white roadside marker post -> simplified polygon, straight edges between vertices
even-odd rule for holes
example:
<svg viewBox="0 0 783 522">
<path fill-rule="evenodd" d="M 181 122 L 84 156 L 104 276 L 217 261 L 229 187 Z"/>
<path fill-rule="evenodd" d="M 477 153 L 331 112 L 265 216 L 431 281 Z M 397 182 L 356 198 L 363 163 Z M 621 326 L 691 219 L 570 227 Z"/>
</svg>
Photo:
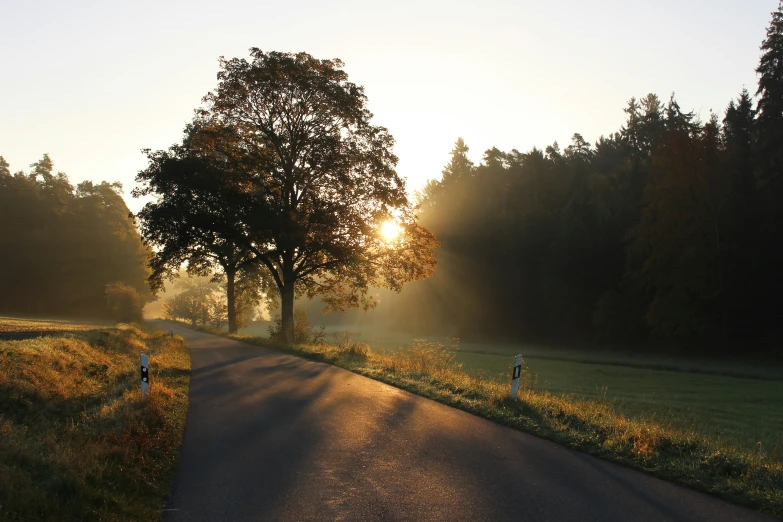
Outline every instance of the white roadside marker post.
<svg viewBox="0 0 783 522">
<path fill-rule="evenodd" d="M 522 357 L 521 353 L 515 357 L 513 370 L 512 375 L 511 387 L 510 398 L 513 400 L 517 400 L 519 388 L 519 384 L 521 373 Z"/>
<path fill-rule="evenodd" d="M 149 367 L 149 363 L 148 356 L 144 354 L 141 354 L 140 366 L 141 374 L 141 385 L 142 391 L 144 396 L 147 396 L 149 391 L 149 373 L 148 369 Z"/>
</svg>

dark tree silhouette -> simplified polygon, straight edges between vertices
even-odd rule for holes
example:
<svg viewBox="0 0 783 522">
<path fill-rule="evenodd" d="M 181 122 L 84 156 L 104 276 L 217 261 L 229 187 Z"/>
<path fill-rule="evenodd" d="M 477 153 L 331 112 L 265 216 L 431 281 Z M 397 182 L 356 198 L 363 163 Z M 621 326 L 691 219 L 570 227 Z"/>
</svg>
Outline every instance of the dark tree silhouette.
<svg viewBox="0 0 783 522">
<path fill-rule="evenodd" d="M 783 279 L 780 275 L 780 267 L 783 262 L 783 237 L 780 232 L 783 228 L 783 147 L 783 72 L 783 1 L 774 12 L 761 48 L 762 52 L 757 70 L 758 76 L 756 134 L 757 159 L 755 163 L 759 188 L 759 197 L 756 202 L 761 210 L 761 218 L 754 223 L 758 240 L 756 244 L 761 254 L 752 272 L 757 275 L 755 286 L 763 290 L 757 294 L 759 302 L 765 305 L 758 312 L 768 323 L 779 324 L 778 312 L 780 296 L 783 291 Z M 777 341 L 783 345 L 783 328 L 777 325 Z"/>
<path fill-rule="evenodd" d="M 305 53 L 288 54 L 251 49 L 251 62 L 244 59 L 221 60 L 218 87 L 205 97 L 205 107 L 199 111 L 191 134 L 183 146 L 212 165 L 212 179 L 220 186 L 212 192 L 225 203 L 217 222 L 233 224 L 225 239 L 249 251 L 254 262 L 264 267 L 280 294 L 284 341 L 293 342 L 293 311 L 295 294 L 320 295 L 330 309 L 375 305 L 369 287 L 385 286 L 399 291 L 405 282 L 430 276 L 434 267 L 435 237 L 417 224 L 414 209 L 407 200 L 404 182 L 394 170 L 397 160 L 392 151 L 393 139 L 384 128 L 372 125 L 363 88 L 349 82 L 340 60 L 318 60 Z M 165 198 L 153 167 L 139 174 L 138 181 L 146 186 L 142 191 Z M 384 238 L 379 232 L 385 220 L 394 220 L 403 231 L 397 239 Z M 205 229 L 214 230 L 211 222 Z"/>
<path fill-rule="evenodd" d="M 150 277 L 151 286 L 155 289 L 162 288 L 163 279 L 177 277 L 181 266 L 186 263 L 188 272 L 194 275 L 214 274 L 225 277 L 229 333 L 238 331 L 236 280 L 242 275 L 261 275 L 255 270 L 254 253 L 237 241 L 235 230 L 241 226 L 232 207 L 233 198 L 225 185 L 230 174 L 223 170 L 216 170 L 213 164 L 195 154 L 187 146 L 176 146 L 167 151 L 147 152 L 149 167 L 137 175 L 137 180 L 145 183 L 144 187 L 134 190 L 135 197 L 153 193 L 161 195 L 154 201 L 147 203 L 137 215 L 141 224 L 141 233 L 151 244 L 159 247 L 151 262 L 152 273 Z M 257 276 L 258 284 L 263 284 Z"/>
<path fill-rule="evenodd" d="M 757 125 L 759 133 L 758 143 L 764 183 L 779 178 L 783 172 L 783 118 L 783 1 L 776 12 L 772 13 L 772 19 L 761 47 L 762 53 L 759 64 L 756 70 L 759 76 L 758 90 Z"/>
</svg>

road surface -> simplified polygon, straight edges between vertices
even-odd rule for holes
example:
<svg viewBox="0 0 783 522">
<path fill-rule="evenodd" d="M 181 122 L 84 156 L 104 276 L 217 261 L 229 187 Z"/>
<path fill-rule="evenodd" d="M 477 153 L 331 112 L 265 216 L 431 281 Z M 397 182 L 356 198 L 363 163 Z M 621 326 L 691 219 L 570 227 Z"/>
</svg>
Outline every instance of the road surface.
<svg viewBox="0 0 783 522">
<path fill-rule="evenodd" d="M 728 522 L 773 520 L 755 512 L 491 422 L 342 369 L 161 322 L 159 326 L 183 336 L 192 353 L 192 375 L 189 407 L 181 457 L 165 520 L 169 521 L 444 521 L 691 521 Z"/>
</svg>

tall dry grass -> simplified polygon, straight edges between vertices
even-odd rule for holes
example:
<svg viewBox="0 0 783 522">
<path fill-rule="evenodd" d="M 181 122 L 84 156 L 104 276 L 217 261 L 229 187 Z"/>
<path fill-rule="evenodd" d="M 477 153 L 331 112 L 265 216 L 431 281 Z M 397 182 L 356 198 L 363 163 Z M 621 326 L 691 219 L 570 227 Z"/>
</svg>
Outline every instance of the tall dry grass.
<svg viewBox="0 0 783 522">
<path fill-rule="evenodd" d="M 137 520 L 158 518 L 169 490 L 183 430 L 187 403 L 190 360 L 181 338 L 128 325 L 117 328 L 60 331 L 55 328 L 42 328 L 42 337 L 0 341 L 0 469 L 0 520 Z M 151 373 L 149 397 L 143 397 L 139 385 L 139 355 L 143 352 L 150 354 Z M 7 327 L 5 333 L 12 337 L 13 331 Z"/>
</svg>

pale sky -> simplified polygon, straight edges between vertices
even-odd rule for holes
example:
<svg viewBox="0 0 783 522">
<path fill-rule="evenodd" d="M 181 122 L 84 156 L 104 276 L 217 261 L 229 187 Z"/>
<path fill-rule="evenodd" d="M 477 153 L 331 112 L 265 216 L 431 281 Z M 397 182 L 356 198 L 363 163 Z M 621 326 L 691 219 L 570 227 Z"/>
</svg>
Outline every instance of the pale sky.
<svg viewBox="0 0 783 522">
<path fill-rule="evenodd" d="M 666 99 L 673 90 L 683 110 L 696 110 L 706 120 L 711 109 L 722 115 L 727 104 L 744 86 L 755 93 L 759 48 L 778 0 L 532 1 L 319 1 L 277 2 L 233 0 L 154 2 L 0 0 L 0 152 L 17 172 L 49 152 L 58 171 L 66 172 L 74 183 L 87 179 L 123 182 L 130 210 L 137 211 L 142 203 L 128 196 L 137 171 L 147 166 L 141 148 L 162 149 L 180 140 L 183 129 L 204 95 L 215 87 L 219 56 L 248 58 L 249 47 L 285 52 L 305 51 L 318 58 L 341 58 L 352 82 L 365 86 L 375 124 L 387 127 L 397 140 L 398 172 L 408 178 L 409 189 L 420 188 L 428 178 L 438 178 L 455 140 L 461 135 L 471 148 L 471 158 L 478 162 L 486 148 L 527 150 L 557 141 L 565 146 L 575 131 L 591 142 L 623 125 L 626 100 L 653 92 Z"/>
</svg>

